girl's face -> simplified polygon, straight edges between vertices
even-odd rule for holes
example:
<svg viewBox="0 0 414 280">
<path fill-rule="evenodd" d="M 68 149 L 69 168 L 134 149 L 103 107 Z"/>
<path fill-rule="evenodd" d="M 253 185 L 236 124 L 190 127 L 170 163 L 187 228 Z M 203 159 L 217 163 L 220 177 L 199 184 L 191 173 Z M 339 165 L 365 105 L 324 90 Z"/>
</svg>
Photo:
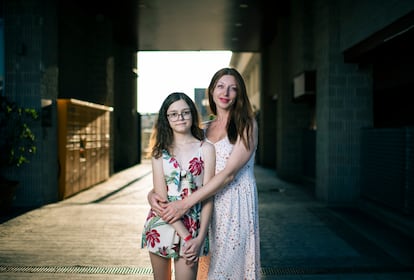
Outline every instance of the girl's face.
<svg viewBox="0 0 414 280">
<path fill-rule="evenodd" d="M 230 75 L 223 75 L 217 82 L 215 87 L 213 91 L 213 99 L 218 109 L 219 108 L 225 110 L 229 110 L 234 103 L 236 99 L 237 95 L 237 85 L 234 76 Z"/>
<path fill-rule="evenodd" d="M 167 118 L 171 127 L 172 128 L 174 132 L 181 132 L 190 131 L 190 130 L 192 123 L 192 116 L 190 108 L 186 102 L 184 100 L 180 99 L 170 105 L 167 111 Z"/>
</svg>

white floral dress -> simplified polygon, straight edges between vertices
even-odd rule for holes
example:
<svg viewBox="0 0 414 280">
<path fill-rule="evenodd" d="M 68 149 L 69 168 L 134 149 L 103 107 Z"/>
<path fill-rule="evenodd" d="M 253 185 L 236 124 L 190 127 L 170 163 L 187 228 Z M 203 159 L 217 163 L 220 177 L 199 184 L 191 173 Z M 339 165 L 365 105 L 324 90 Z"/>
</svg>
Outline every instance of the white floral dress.
<svg viewBox="0 0 414 280">
<path fill-rule="evenodd" d="M 236 280 L 247 279 L 251 280 L 260 279 L 260 242 L 259 229 L 258 198 L 256 182 L 254 175 L 254 162 L 255 154 L 253 153 L 251 157 L 244 167 L 238 172 L 233 181 L 226 186 L 215 195 L 212 219 L 210 230 L 210 251 L 211 257 L 208 275 L 208 279 L 216 280 L 225 279 L 232 279 Z M 227 137 L 215 143 L 216 155 L 216 173 L 220 172 L 225 167 L 226 163 L 232 152 L 233 146 Z"/>
<path fill-rule="evenodd" d="M 164 150 L 162 155 L 164 176 L 167 186 L 168 201 L 180 200 L 188 196 L 202 186 L 204 171 L 204 163 L 201 154 L 202 141 L 200 147 L 192 158 L 188 163 L 187 169 L 182 168 L 179 164 L 177 160 Z M 149 251 L 165 258 L 175 258 L 179 257 L 184 242 L 171 225 L 167 223 L 151 209 L 147 217 L 142 235 L 141 248 L 147 247 Z M 201 202 L 191 208 L 181 219 L 185 226 L 193 237 L 197 237 L 200 225 Z M 208 240 L 207 237 L 200 254 L 205 255 L 208 253 Z"/>
</svg>

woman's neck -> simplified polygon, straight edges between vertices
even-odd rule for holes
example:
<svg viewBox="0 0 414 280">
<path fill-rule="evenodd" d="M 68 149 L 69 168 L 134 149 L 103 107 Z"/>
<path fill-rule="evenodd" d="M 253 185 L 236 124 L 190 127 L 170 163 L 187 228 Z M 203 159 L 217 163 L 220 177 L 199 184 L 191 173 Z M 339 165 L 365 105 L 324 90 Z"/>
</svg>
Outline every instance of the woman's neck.
<svg viewBox="0 0 414 280">
<path fill-rule="evenodd" d="M 214 121 L 218 122 L 216 123 L 221 123 L 226 124 L 228 120 L 229 116 L 229 111 L 223 110 L 217 110 L 217 112 L 216 117 Z"/>
</svg>

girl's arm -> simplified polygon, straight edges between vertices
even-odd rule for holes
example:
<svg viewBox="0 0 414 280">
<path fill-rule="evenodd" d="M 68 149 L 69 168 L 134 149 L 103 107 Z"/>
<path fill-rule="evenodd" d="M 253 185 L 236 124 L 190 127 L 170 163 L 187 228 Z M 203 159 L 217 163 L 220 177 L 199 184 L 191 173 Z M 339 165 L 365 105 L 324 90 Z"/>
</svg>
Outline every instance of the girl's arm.
<svg viewBox="0 0 414 280">
<path fill-rule="evenodd" d="M 163 162 L 162 157 L 156 159 L 152 156 L 152 168 L 153 178 L 154 192 L 158 195 L 159 195 L 161 199 L 167 201 L 167 188 L 166 183 L 164 178 L 163 167 Z M 177 232 L 178 233 L 180 237 L 185 238 L 190 235 L 187 229 L 184 225 L 179 219 L 171 224 Z"/>
<path fill-rule="evenodd" d="M 192 240 L 186 241 L 185 246 L 184 256 L 188 262 L 187 264 L 197 261 L 200 255 L 202 246 L 208 233 L 208 230 L 212 212 L 213 208 L 213 198 L 209 198 L 202 202 L 202 210 L 200 220 L 200 227 L 198 236 Z"/>
<path fill-rule="evenodd" d="M 204 188 L 207 183 L 214 177 L 215 173 L 216 158 L 215 149 L 213 145 L 209 143 L 205 143 L 205 145 L 203 148 L 204 164 L 204 168 L 203 187 L 198 190 L 198 191 Z M 207 234 L 213 208 L 213 198 L 208 198 L 202 202 L 202 208 L 200 224 L 200 228 L 198 238 L 199 236 L 203 242 Z"/>
<path fill-rule="evenodd" d="M 227 160 L 225 168 L 214 176 L 204 187 L 183 200 L 171 202 L 162 210 L 162 216 L 165 221 L 171 223 L 177 220 L 195 204 L 212 196 L 226 185 L 231 182 L 239 171 L 248 161 L 256 149 L 257 145 L 258 137 L 257 123 L 254 119 L 250 142 L 251 144 L 249 149 L 247 149 L 240 138 L 236 142 L 233 148 L 233 150 L 228 160 Z"/>
<path fill-rule="evenodd" d="M 209 198 L 202 202 L 202 207 L 200 219 L 200 227 L 198 235 L 196 238 L 186 243 L 186 249 L 184 253 L 186 258 L 191 262 L 197 261 L 201 248 L 208 233 L 209 226 L 213 208 L 213 198 Z M 204 143 L 203 150 L 204 167 L 203 186 L 198 191 L 203 188 L 206 183 L 214 176 L 215 172 L 215 150 L 213 145 L 209 143 Z"/>
</svg>

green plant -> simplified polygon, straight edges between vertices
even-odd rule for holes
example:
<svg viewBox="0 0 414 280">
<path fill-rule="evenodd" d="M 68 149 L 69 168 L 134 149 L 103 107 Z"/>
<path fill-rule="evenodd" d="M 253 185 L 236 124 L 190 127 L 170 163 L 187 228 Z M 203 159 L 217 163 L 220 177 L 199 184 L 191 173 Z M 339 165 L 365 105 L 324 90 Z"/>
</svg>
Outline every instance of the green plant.
<svg viewBox="0 0 414 280">
<path fill-rule="evenodd" d="M 24 108 L 20 107 L 14 102 L 4 96 L 0 96 L 0 168 L 15 166 L 19 167 L 25 163 L 29 163 L 29 157 L 36 152 L 36 139 L 35 135 L 31 129 L 31 126 L 34 121 L 38 120 L 38 114 L 36 110 L 32 108 Z"/>
</svg>

